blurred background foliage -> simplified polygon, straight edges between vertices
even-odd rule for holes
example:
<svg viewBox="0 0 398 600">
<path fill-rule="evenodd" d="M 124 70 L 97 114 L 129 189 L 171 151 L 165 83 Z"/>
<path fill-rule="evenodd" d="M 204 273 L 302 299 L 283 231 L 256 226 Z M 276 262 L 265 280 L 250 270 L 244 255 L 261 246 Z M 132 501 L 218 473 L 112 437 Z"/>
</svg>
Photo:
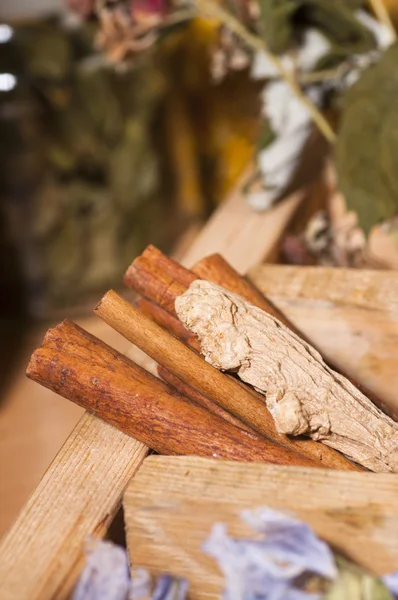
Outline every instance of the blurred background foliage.
<svg viewBox="0 0 398 600">
<path fill-rule="evenodd" d="M 219 21 L 199 17 L 179 22 L 161 31 L 161 44 L 157 44 L 159 24 L 170 8 L 164 0 L 119 0 L 102 4 L 96 18 L 92 17 L 93 0 L 68 0 L 85 18 L 79 19 L 66 12 L 66 1 L 37 0 L 23 5 L 23 0 L 5 0 L 0 7 L 0 23 L 9 23 L 12 34 L 0 44 L 0 77 L 6 85 L 0 92 L 0 258 L 1 262 L 0 295 L 3 313 L 44 317 L 71 307 L 84 311 L 104 289 L 120 286 L 125 267 L 150 241 L 168 252 L 182 233 L 204 222 L 238 180 L 257 152 L 265 134 L 269 142 L 270 129 L 261 114 L 263 82 L 249 77 L 249 62 L 242 64 L 241 45 L 221 32 Z M 369 35 L 348 17 L 363 0 L 347 0 L 331 3 L 327 0 L 270 0 L 260 3 L 236 0 L 227 4 L 233 14 L 260 27 L 270 47 L 283 48 L 292 35 L 292 13 L 300 21 L 305 15 L 342 43 L 333 45 L 326 67 L 351 48 L 369 44 Z M 213 78 L 217 50 L 225 62 L 238 62 L 239 68 L 226 68 L 221 80 Z M 305 202 L 304 228 L 308 216 L 322 208 L 319 193 L 315 203 Z M 398 22 L 398 0 L 383 0 L 394 22 Z M 24 18 L 24 11 L 45 3 L 45 13 Z M 117 21 L 119 4 L 131 11 L 126 22 Z M 136 44 L 132 60 L 122 61 L 127 45 Z M 48 17 L 52 5 L 65 8 Z M 106 37 L 102 45 L 104 52 L 98 49 L 99 34 Z M 311 166 L 320 153 L 312 151 Z M 98 15 L 105 15 L 99 25 Z"/>
<path fill-rule="evenodd" d="M 104 289 L 120 285 L 122 273 L 129 262 L 151 241 L 167 251 L 188 225 L 204 221 L 236 181 L 253 154 L 258 130 L 258 85 L 244 72 L 233 73 L 218 85 L 212 81 L 209 67 L 210 49 L 216 41 L 216 27 L 204 20 L 196 19 L 170 33 L 159 48 L 155 47 L 129 64 L 116 67 L 95 50 L 96 22 L 80 23 L 55 17 L 13 23 L 13 36 L 1 46 L 1 72 L 13 74 L 16 83 L 13 89 L 0 93 L 1 172 L 0 177 L 3 276 L 1 280 L 3 309 L 16 313 L 23 311 L 35 316 L 46 316 L 66 306 L 84 306 Z"/>
</svg>

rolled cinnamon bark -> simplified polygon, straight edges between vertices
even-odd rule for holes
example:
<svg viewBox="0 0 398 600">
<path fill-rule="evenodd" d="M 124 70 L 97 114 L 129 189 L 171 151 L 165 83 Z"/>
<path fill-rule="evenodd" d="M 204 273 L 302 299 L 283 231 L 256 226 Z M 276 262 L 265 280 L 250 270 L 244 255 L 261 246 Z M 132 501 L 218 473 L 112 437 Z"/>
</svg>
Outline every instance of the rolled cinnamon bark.
<svg viewBox="0 0 398 600">
<path fill-rule="evenodd" d="M 138 309 L 145 315 L 151 318 L 156 323 L 171 333 L 176 337 L 184 341 L 195 336 L 185 328 L 179 319 L 175 317 L 153 302 L 144 298 L 140 297 L 135 303 Z"/>
<path fill-rule="evenodd" d="M 176 296 L 181 295 L 197 277 L 194 274 L 166 256 L 159 250 L 150 244 L 140 256 L 135 259 L 126 271 L 124 278 L 124 282 L 127 286 L 136 290 L 139 294 L 163 308 L 172 315 L 176 316 L 174 306 Z"/>
<path fill-rule="evenodd" d="M 236 460 L 282 464 L 299 464 L 305 466 L 314 466 L 313 462 L 298 456 L 283 447 L 279 447 L 256 435 L 238 428 L 198 406 L 186 402 L 183 397 L 175 393 L 164 383 L 70 321 L 66 321 L 48 331 L 42 346 L 33 353 L 27 371 L 28 377 L 76 403 L 157 451 L 166 454 L 187 454 Z"/>
<path fill-rule="evenodd" d="M 159 364 L 157 370 L 159 376 L 170 386 L 176 390 L 176 391 L 196 404 L 219 416 L 230 423 L 245 430 L 253 433 L 253 429 L 217 404 L 180 379 L 170 371 Z"/>
<path fill-rule="evenodd" d="M 273 440 L 273 442 L 318 462 L 317 464 L 337 469 L 358 470 L 361 469 L 337 452 L 313 441 L 292 439 L 278 433 L 272 417 L 263 401 L 231 377 L 225 375 L 210 365 L 201 357 L 144 315 L 113 291 L 109 291 L 102 299 L 94 311 L 107 323 L 127 339 L 136 345 L 157 362 L 205 396 L 218 404 L 259 433 Z"/>
<path fill-rule="evenodd" d="M 135 304 L 139 310 L 157 324 L 177 338 L 183 341 L 191 348 L 200 354 L 201 349 L 197 336 L 188 331 L 177 318 L 153 302 L 141 297 L 135 302 Z"/>
</svg>

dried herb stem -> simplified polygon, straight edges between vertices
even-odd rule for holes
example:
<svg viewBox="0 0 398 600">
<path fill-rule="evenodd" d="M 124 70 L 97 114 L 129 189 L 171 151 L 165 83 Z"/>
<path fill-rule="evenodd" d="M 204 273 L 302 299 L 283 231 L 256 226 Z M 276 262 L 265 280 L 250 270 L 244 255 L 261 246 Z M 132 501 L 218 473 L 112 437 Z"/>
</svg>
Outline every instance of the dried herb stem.
<svg viewBox="0 0 398 600">
<path fill-rule="evenodd" d="M 254 34 L 248 31 L 237 19 L 211 0 L 196 0 L 196 5 L 199 12 L 222 23 L 231 31 L 237 35 L 249 46 L 255 50 L 265 53 L 267 57 L 272 63 L 279 74 L 286 82 L 294 94 L 306 108 L 318 128 L 327 140 L 332 144 L 336 142 L 336 136 L 326 119 L 313 103 L 306 96 L 296 81 L 295 77 L 284 68 L 281 61 L 277 56 L 270 52 L 263 40 Z"/>
</svg>

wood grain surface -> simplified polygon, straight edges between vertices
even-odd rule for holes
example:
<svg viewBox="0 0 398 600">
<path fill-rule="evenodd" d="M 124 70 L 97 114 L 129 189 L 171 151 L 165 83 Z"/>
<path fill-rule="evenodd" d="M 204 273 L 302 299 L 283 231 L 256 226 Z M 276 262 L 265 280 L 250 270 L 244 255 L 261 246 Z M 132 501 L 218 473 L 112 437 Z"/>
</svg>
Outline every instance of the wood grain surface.
<svg viewBox="0 0 398 600">
<path fill-rule="evenodd" d="M 239 185 L 213 215 L 201 232 L 200 236 L 185 254 L 182 260 L 182 264 L 190 268 L 198 261 L 208 254 L 219 253 L 241 274 L 245 274 L 250 267 L 271 259 L 274 254 L 281 236 L 304 198 L 304 191 L 299 191 L 294 193 L 269 210 L 261 212 L 254 211 L 246 202 L 242 201 L 241 185 Z M 248 175 L 244 174 L 243 181 L 247 179 Z"/>
<path fill-rule="evenodd" d="M 18 359 L 10 376 L 10 384 L 3 391 L 2 403 L 0 409 L 0 538 L 4 535 L 39 482 L 50 463 L 84 412 L 81 408 L 65 400 L 56 394 L 39 386 L 25 377 L 25 372 L 31 353 L 41 342 L 47 329 L 50 324 L 44 323 L 31 328 L 22 339 Z M 80 325 L 123 352 L 131 346 L 123 338 L 94 316 L 77 320 Z"/>
<path fill-rule="evenodd" d="M 0 576 L 2 600 L 54 598 L 66 597 L 70 588 L 72 573 L 79 571 L 83 558 L 82 548 L 89 532 L 93 536 L 102 536 L 115 515 L 120 503 L 121 493 L 141 463 L 147 452 L 145 446 L 92 415 L 84 414 L 25 506 L 16 523 L 0 547 Z M 98 464 L 103 469 L 99 473 Z"/>
<path fill-rule="evenodd" d="M 134 565 L 147 567 L 154 573 L 166 572 L 187 577 L 190 582 L 190 600 L 217 600 L 222 592 L 222 578 L 214 560 L 203 553 L 200 547 L 209 536 L 213 523 L 222 522 L 226 524 L 231 535 L 239 537 L 255 536 L 240 516 L 243 511 L 267 506 L 293 514 L 311 525 L 317 534 L 362 566 L 379 575 L 388 573 L 398 568 L 398 514 L 396 508 L 398 489 L 398 477 L 389 474 L 351 473 L 328 470 L 232 463 L 192 457 L 153 457 L 146 459 L 139 472 L 129 485 L 124 496 L 124 504 L 128 546 Z"/>
</svg>

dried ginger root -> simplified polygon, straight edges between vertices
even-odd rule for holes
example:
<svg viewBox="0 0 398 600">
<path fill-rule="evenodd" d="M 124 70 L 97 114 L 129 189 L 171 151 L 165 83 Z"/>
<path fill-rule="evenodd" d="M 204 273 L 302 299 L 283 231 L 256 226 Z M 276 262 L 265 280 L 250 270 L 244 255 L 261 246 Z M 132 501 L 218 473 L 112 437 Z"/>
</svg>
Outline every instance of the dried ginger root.
<svg viewBox="0 0 398 600">
<path fill-rule="evenodd" d="M 183 295 L 177 298 L 175 304 L 177 314 L 185 327 L 198 336 L 205 359 L 218 369 L 236 372 L 240 378 L 265 396 L 265 400 L 280 433 L 291 435 L 306 435 L 341 452 L 354 461 L 373 471 L 380 472 L 398 472 L 398 424 L 384 414 L 348 380 L 327 366 L 319 353 L 276 319 L 237 295 L 207 281 L 195 280 Z"/>
</svg>

